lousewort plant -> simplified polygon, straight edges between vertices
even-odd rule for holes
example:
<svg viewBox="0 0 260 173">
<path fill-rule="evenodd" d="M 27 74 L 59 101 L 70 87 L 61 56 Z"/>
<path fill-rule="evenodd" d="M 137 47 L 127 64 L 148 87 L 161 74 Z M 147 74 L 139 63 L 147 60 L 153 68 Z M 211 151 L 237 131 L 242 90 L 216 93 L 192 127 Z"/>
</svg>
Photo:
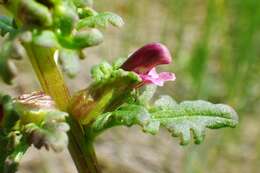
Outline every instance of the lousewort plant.
<svg viewBox="0 0 260 173">
<path fill-rule="evenodd" d="M 193 135 L 194 143 L 199 144 L 204 140 L 206 128 L 215 129 L 225 127 L 235 127 L 238 122 L 237 113 L 230 107 L 223 104 L 214 104 L 203 100 L 176 102 L 171 96 L 163 95 L 156 99 L 152 99 L 157 86 L 163 86 L 165 81 L 175 81 L 175 74 L 168 72 L 157 73 L 155 67 L 172 63 L 172 58 L 167 47 L 159 43 L 150 43 L 137 50 L 124 60 L 121 59 L 112 64 L 104 62 L 93 67 L 91 71 L 92 80 L 89 86 L 75 93 L 70 93 L 64 80 L 61 71 L 70 77 L 76 76 L 79 70 L 79 60 L 84 58 L 81 52 L 86 48 L 98 45 L 104 40 L 100 28 L 105 28 L 110 24 L 120 28 L 124 23 L 121 17 L 111 12 L 97 12 L 92 7 L 92 1 L 86 0 L 0 0 L 1 5 L 9 11 L 10 16 L 0 16 L 0 29 L 3 40 L 0 52 L 0 74 L 5 83 L 12 84 L 12 79 L 16 76 L 17 71 L 13 61 L 25 58 L 29 59 L 42 87 L 42 91 L 38 91 L 22 95 L 16 98 L 5 94 L 0 94 L 0 173 L 11 173 L 16 172 L 21 159 L 31 145 L 39 149 L 43 147 L 60 153 L 67 146 L 79 173 L 99 173 L 100 169 L 96 157 L 93 143 L 98 135 L 110 128 L 117 126 L 128 126 L 139 125 L 144 133 L 157 134 L 160 127 L 165 128 L 175 137 L 179 137 L 181 145 L 189 144 Z"/>
</svg>

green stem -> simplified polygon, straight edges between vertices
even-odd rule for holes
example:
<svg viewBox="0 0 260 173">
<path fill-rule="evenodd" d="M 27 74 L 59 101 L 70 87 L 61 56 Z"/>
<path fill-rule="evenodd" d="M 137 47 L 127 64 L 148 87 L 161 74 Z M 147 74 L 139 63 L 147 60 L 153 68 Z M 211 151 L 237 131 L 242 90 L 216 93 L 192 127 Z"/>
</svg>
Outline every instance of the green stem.
<svg viewBox="0 0 260 173">
<path fill-rule="evenodd" d="M 53 57 L 55 49 L 47 48 L 43 47 L 32 44 L 27 43 L 24 45 L 27 51 L 30 60 L 39 80 L 43 90 L 53 98 L 60 109 L 64 111 L 67 111 L 70 99 L 70 95 L 68 89 L 65 84 L 62 74 L 59 69 Z M 97 163 L 97 161 L 92 141 L 85 138 L 85 135 L 79 123 L 71 117 L 67 118 L 71 129 L 69 133 L 70 142 L 69 145 L 69 150 L 72 157 L 79 173 L 100 173 Z"/>
</svg>

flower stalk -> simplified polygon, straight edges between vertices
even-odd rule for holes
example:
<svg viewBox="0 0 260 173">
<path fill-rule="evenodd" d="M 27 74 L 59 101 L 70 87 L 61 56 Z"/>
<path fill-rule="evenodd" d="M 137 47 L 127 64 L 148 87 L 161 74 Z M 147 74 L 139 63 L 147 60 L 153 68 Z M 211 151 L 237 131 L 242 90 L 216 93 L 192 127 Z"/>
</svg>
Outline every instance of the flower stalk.
<svg viewBox="0 0 260 173">
<path fill-rule="evenodd" d="M 28 53 L 29 58 L 35 71 L 37 76 L 44 91 L 53 98 L 59 108 L 63 111 L 67 111 L 68 106 L 70 98 L 70 95 L 65 83 L 62 75 L 55 61 L 53 56 L 54 54 L 54 50 L 50 48 L 43 47 L 35 45 L 31 43 L 25 43 L 25 47 Z M 79 173 L 98 173 L 99 169 L 97 163 L 94 148 L 92 142 L 85 138 L 84 133 L 78 122 L 71 117 L 67 118 L 71 129 L 68 134 L 69 134 L 69 150 L 72 157 Z"/>
</svg>

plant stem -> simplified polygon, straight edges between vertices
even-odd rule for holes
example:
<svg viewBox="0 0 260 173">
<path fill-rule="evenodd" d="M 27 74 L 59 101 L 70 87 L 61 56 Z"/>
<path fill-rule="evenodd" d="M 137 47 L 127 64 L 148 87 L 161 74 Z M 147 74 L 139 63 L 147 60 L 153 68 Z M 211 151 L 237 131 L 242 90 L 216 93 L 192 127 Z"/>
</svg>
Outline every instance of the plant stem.
<svg viewBox="0 0 260 173">
<path fill-rule="evenodd" d="M 63 111 L 67 111 L 68 106 L 70 99 L 70 95 L 65 83 L 61 72 L 56 63 L 54 59 L 54 49 L 50 48 L 43 47 L 30 43 L 25 43 L 24 45 L 26 49 L 34 70 L 44 91 L 52 97 L 55 101 L 58 107 Z M 84 132 L 82 128 L 78 122 L 71 116 L 67 119 L 71 129 L 69 133 L 69 150 L 72 157 L 79 173 L 100 173 L 97 163 L 97 161 L 92 141 L 86 139 Z"/>
</svg>

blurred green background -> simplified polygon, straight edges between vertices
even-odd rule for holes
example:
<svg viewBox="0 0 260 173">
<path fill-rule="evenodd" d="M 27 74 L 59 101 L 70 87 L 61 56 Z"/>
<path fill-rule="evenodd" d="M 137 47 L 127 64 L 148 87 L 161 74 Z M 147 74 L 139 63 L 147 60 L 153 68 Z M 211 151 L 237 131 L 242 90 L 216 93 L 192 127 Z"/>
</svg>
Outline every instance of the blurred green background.
<svg viewBox="0 0 260 173">
<path fill-rule="evenodd" d="M 115 128 L 102 135 L 96 142 L 97 152 L 104 173 L 246 173 L 256 173 L 260 171 L 260 0 L 254 0 L 115 0 L 95 0 L 95 9 L 99 11 L 112 11 L 121 15 L 124 19 L 126 24 L 121 30 L 111 28 L 105 31 L 105 42 L 100 46 L 86 50 L 87 59 L 82 62 L 81 74 L 75 79 L 67 79 L 73 91 L 84 88 L 90 80 L 89 72 L 92 65 L 98 63 L 104 59 L 108 59 L 111 62 L 118 57 L 126 56 L 136 49 L 149 42 L 161 42 L 168 46 L 173 56 L 173 65 L 164 66 L 160 69 L 174 72 L 177 77 L 177 81 L 167 83 L 164 87 L 159 89 L 159 94 L 169 94 L 179 101 L 185 100 L 204 99 L 212 102 L 229 104 L 237 110 L 241 121 L 236 129 L 225 129 L 214 131 L 208 131 L 204 144 L 198 145 L 192 144 L 184 147 L 178 145 L 178 140 L 170 137 L 168 133 L 163 131 L 155 137 L 143 134 L 139 128 Z M 76 172 L 67 151 L 58 155 L 42 151 L 36 154 L 35 150 L 31 149 L 24 159 L 19 172 L 24 173 L 41 173 Z M 1 89 L 15 95 L 25 92 L 29 92 L 39 87 L 28 61 L 18 62 L 20 72 L 15 85 L 11 87 L 1 84 Z"/>
</svg>

